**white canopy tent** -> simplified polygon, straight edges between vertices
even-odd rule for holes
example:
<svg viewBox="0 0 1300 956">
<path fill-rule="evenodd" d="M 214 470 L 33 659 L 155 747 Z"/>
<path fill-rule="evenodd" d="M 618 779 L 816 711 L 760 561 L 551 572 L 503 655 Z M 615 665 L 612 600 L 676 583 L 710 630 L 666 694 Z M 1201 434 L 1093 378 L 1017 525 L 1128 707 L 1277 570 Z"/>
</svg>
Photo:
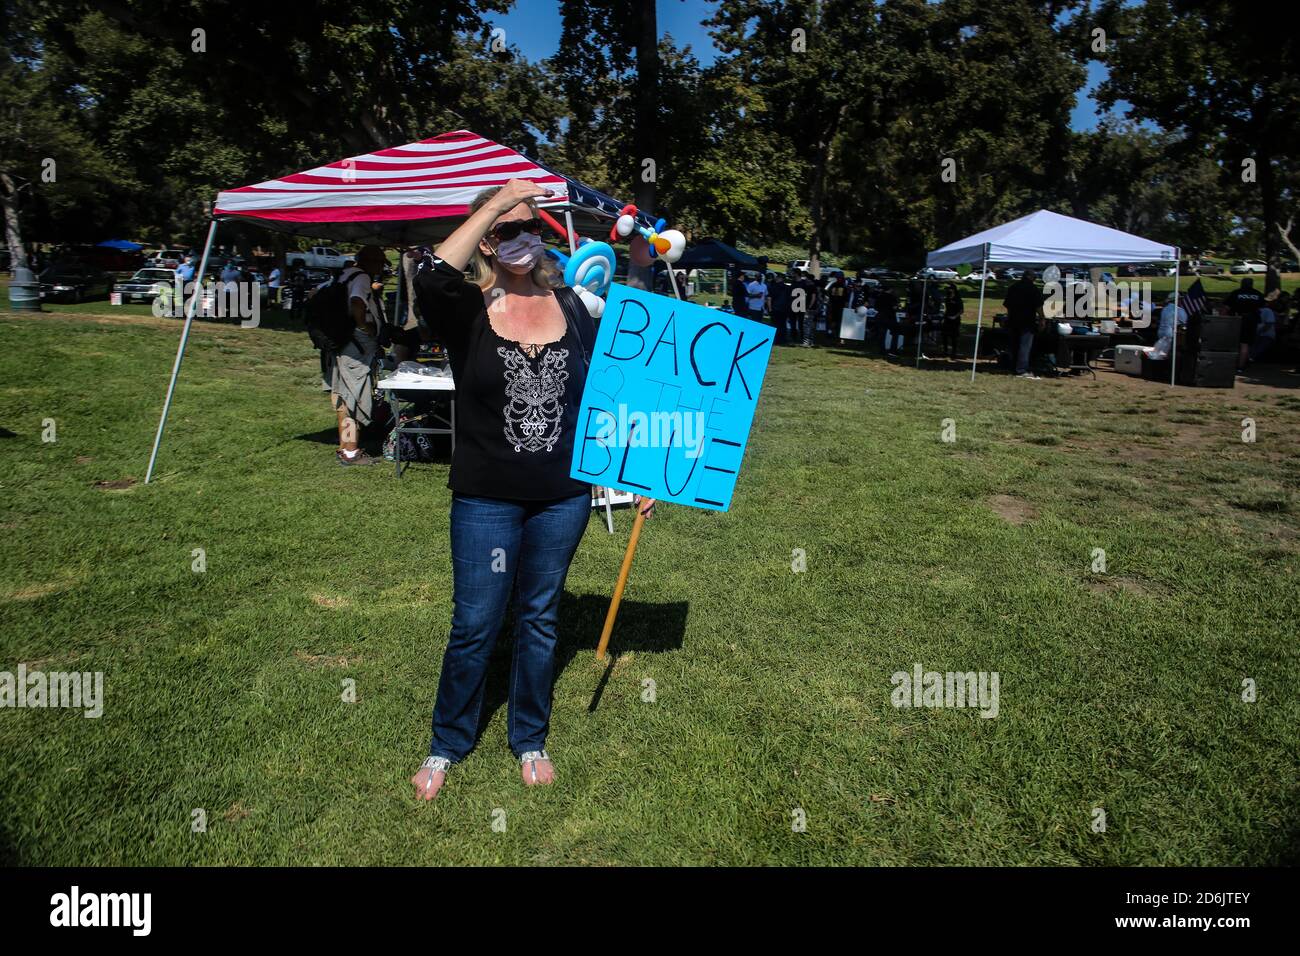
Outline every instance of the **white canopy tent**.
<svg viewBox="0 0 1300 956">
<path fill-rule="evenodd" d="M 972 381 L 975 376 L 984 303 L 987 267 L 991 265 L 1043 266 L 1053 264 L 1097 265 L 1171 262 L 1175 268 L 1174 300 L 1176 310 L 1180 277 L 1178 273 L 1179 251 L 1177 247 L 1161 244 L 1105 226 L 1045 210 L 1038 211 L 962 239 L 929 253 L 926 262 L 927 266 L 934 267 L 981 263 L 980 300 L 974 356 L 972 362 Z"/>
</svg>

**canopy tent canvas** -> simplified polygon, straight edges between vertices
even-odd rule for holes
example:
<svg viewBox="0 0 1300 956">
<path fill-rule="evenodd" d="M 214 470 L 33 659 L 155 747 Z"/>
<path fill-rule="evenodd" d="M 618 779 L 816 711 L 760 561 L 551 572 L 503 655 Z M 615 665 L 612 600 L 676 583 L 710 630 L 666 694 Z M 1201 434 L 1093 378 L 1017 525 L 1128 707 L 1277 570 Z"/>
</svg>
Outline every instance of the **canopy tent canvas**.
<svg viewBox="0 0 1300 956">
<path fill-rule="evenodd" d="M 217 227 L 221 221 L 243 221 L 286 233 L 334 241 L 387 246 L 410 246 L 436 242 L 447 237 L 468 214 L 471 201 L 482 189 L 503 185 L 511 179 L 529 179 L 552 190 L 553 196 L 537 201 L 540 208 L 563 212 L 570 238 L 585 230 L 603 230 L 620 215 L 624 203 L 519 153 L 467 130 L 458 130 L 420 141 L 338 161 L 273 180 L 218 193 L 196 276 L 204 276 Z M 199 297 L 191 296 L 186 308 L 186 317 L 146 474 L 146 484 L 151 478 Z M 638 212 L 637 220 L 646 227 L 654 226 L 648 214 Z"/>
<path fill-rule="evenodd" d="M 675 264 L 676 269 L 716 268 L 737 267 L 747 269 L 757 269 L 760 263 L 758 259 L 718 240 L 705 240 L 685 252 Z"/>
<path fill-rule="evenodd" d="M 985 293 L 987 266 L 993 264 L 1033 266 L 1055 264 L 1099 265 L 1171 261 L 1175 266 L 1174 303 L 1177 310 L 1179 248 L 1155 242 L 1109 227 L 1045 210 L 1039 210 L 1020 218 L 980 232 L 928 253 L 925 264 L 932 267 L 982 263 L 975 351 L 972 361 L 972 381 L 976 372 Z"/>
<path fill-rule="evenodd" d="M 1035 212 L 952 243 L 927 255 L 926 264 L 931 267 L 981 263 L 1025 265 L 1072 264 L 1110 264 L 1143 263 L 1177 260 L 1176 247 L 1158 243 L 1105 226 L 1045 210 Z"/>
<path fill-rule="evenodd" d="M 466 130 L 458 130 L 420 141 L 338 161 L 269 181 L 224 191 L 218 195 L 213 214 L 216 219 L 243 220 L 283 232 L 338 241 L 407 247 L 445 239 L 468 213 L 471 201 L 482 190 L 515 179 L 533 180 L 556 194 L 537 203 L 545 209 L 567 213 L 579 232 L 603 228 L 620 214 L 621 202 L 516 151 Z M 638 214 L 642 226 L 654 225 L 647 214 Z"/>
</svg>

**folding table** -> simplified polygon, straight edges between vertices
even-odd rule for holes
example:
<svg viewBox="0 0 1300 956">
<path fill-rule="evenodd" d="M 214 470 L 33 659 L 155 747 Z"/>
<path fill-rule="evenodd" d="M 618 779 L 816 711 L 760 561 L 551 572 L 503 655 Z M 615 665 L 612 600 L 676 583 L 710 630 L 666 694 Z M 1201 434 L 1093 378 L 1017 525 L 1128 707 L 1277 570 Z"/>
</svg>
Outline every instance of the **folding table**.
<svg viewBox="0 0 1300 956">
<path fill-rule="evenodd" d="M 402 476 L 401 435 L 424 434 L 449 436 L 451 440 L 451 450 L 454 454 L 455 434 L 455 384 L 451 376 L 404 375 L 399 373 L 377 382 L 377 387 L 386 393 L 386 400 L 393 414 L 394 455 L 396 467 L 396 477 Z M 417 392 L 444 392 L 449 399 L 450 410 L 448 419 L 431 412 L 435 421 L 442 422 L 446 427 L 422 427 L 402 426 L 400 416 L 400 402 L 409 400 L 400 393 Z"/>
</svg>

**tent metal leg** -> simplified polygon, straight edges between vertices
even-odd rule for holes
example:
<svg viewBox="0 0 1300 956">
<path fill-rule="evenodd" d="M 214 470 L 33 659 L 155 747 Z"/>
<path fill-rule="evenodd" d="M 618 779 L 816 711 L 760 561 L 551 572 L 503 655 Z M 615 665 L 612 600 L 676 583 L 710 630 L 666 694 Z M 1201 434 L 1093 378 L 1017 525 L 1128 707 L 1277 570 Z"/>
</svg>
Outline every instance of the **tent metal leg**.
<svg viewBox="0 0 1300 956">
<path fill-rule="evenodd" d="M 928 278 L 923 281 L 923 288 L 920 312 L 918 318 L 917 343 L 915 367 L 919 369 L 919 365 L 922 355 L 922 345 L 924 336 L 925 318 L 925 311 L 928 288 Z"/>
<path fill-rule="evenodd" d="M 574 226 L 571 208 L 566 207 L 564 212 L 568 236 L 567 236 L 569 247 L 570 255 L 576 254 L 577 249 L 577 235 Z"/>
<path fill-rule="evenodd" d="M 186 318 L 171 375 L 164 404 L 146 472 L 145 484 L 150 482 L 156 459 L 163 436 L 168 415 L 198 301 L 202 296 L 202 288 L 208 260 L 217 227 L 217 221 L 215 217 L 211 222 L 198 269 L 195 275 L 195 289 L 186 302 Z"/>
<path fill-rule="evenodd" d="M 1177 322 L 1181 264 L 1181 249 L 1175 248 L 1175 255 L 1176 264 L 1174 290 L 1174 315 L 1170 358 L 1171 362 L 1171 377 L 1170 382 L 1171 388 L 1175 386 L 1177 363 L 1177 343 L 1178 321 Z"/>
<path fill-rule="evenodd" d="M 982 266 L 979 307 L 977 317 L 977 327 L 972 364 L 971 381 L 974 383 L 979 351 L 979 346 L 985 297 L 985 290 L 987 278 L 987 258 L 985 258 Z"/>
</svg>

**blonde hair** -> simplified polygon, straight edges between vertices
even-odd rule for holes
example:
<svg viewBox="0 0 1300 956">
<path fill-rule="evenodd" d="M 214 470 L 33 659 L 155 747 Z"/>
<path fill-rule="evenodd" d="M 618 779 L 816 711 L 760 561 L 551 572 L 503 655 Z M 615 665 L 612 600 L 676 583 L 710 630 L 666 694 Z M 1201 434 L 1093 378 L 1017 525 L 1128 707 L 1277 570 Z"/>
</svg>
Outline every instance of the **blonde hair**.
<svg viewBox="0 0 1300 956">
<path fill-rule="evenodd" d="M 470 277 L 480 288 L 487 289 L 494 280 L 493 258 L 484 255 L 477 242 L 472 252 L 469 264 Z M 562 276 L 552 256 L 543 254 L 531 272 L 532 279 L 539 287 L 553 290 L 563 285 Z M 483 207 L 502 187 L 487 188 L 477 194 L 470 205 L 471 214 Z M 533 199 L 523 201 L 536 216 L 539 210 Z"/>
</svg>

